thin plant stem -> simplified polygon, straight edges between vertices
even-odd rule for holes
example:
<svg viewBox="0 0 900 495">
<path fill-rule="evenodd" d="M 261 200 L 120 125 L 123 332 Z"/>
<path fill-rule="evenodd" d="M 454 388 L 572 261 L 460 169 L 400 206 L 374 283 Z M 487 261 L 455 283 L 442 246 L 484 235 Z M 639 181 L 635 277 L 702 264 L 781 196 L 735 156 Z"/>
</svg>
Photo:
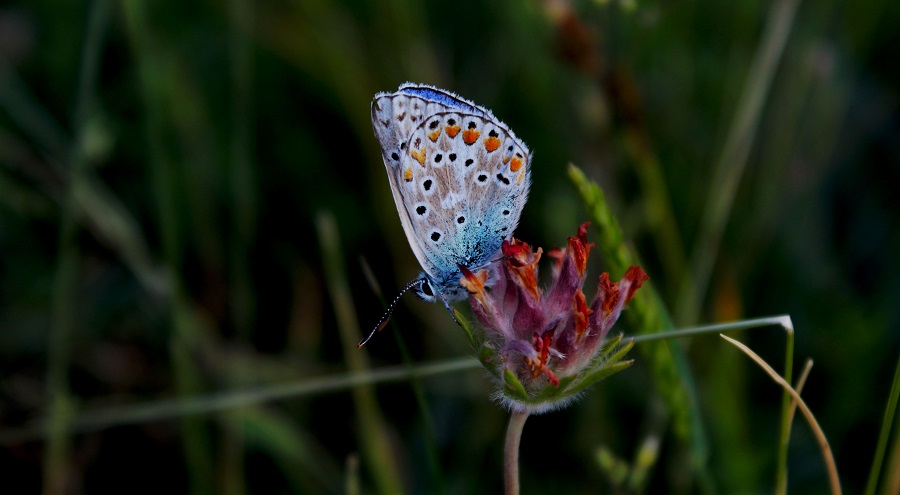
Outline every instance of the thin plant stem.
<svg viewBox="0 0 900 495">
<path fill-rule="evenodd" d="M 781 416 L 781 422 L 776 467 L 775 491 L 777 495 L 785 495 L 787 488 L 787 475 L 788 453 L 790 438 L 790 433 L 795 404 L 789 393 L 785 390 L 782 397 Z M 784 372 L 783 377 L 787 383 L 792 383 L 794 342 L 794 333 L 792 323 L 788 317 L 782 324 L 786 332 L 786 342 Z"/>
<path fill-rule="evenodd" d="M 87 115 L 93 105 L 103 37 L 108 19 L 108 6 L 105 0 L 95 0 L 91 5 L 81 57 L 81 63 L 72 121 L 75 137 L 69 150 L 69 185 L 61 216 L 59 239 L 59 263 L 55 277 L 51 319 L 52 325 L 49 335 L 47 373 L 47 395 L 49 415 L 49 435 L 44 462 L 44 494 L 66 493 L 75 490 L 70 484 L 68 461 L 71 440 L 68 434 L 68 426 L 74 414 L 74 399 L 69 388 L 68 375 L 71 358 L 71 348 L 75 325 L 78 273 L 81 253 L 77 241 L 79 211 L 76 193 L 87 166 L 83 146 Z"/>
<path fill-rule="evenodd" d="M 477 369 L 482 365 L 475 357 L 464 357 L 442 360 L 411 367 L 403 365 L 311 378 L 289 383 L 258 386 L 247 389 L 227 391 L 195 396 L 190 398 L 177 398 L 117 407 L 86 409 L 70 423 L 70 432 L 83 433 L 124 425 L 154 422 L 187 415 L 207 414 L 225 410 L 279 400 L 307 397 L 320 394 L 340 391 L 359 386 L 381 384 L 407 380 L 413 375 L 422 378 Z M 790 324 L 789 316 L 783 315 L 723 324 L 711 325 L 633 337 L 636 343 L 654 340 L 664 340 L 765 327 L 771 325 L 782 325 Z M 47 422 L 39 418 L 23 427 L 0 429 L 0 445 L 7 445 L 43 438 L 46 434 Z"/>
<path fill-rule="evenodd" d="M 773 1 L 766 23 L 766 27 L 748 73 L 748 77 L 725 143 L 714 169 L 695 249 L 692 254 L 690 268 L 682 280 L 676 321 L 683 323 L 695 322 L 710 281 L 713 264 L 717 258 L 720 243 L 731 212 L 736 192 L 745 171 L 750 150 L 756 136 L 763 107 L 793 24 L 799 0 Z"/>
<path fill-rule="evenodd" d="M 789 315 L 781 315 L 777 316 L 759 318 L 727 323 L 692 327 L 682 329 L 635 336 L 633 339 L 636 343 L 643 343 L 658 340 L 668 340 L 672 338 L 678 338 L 704 335 L 726 331 L 736 331 L 775 325 L 780 326 L 786 329 L 791 328 L 790 332 L 793 333 L 791 321 Z"/>
<path fill-rule="evenodd" d="M 506 495 L 518 495 L 520 490 L 519 479 L 519 451 L 521 439 L 521 435 L 526 421 L 529 415 L 527 411 L 512 410 L 506 436 L 504 450 L 504 482 Z"/>
<path fill-rule="evenodd" d="M 437 494 L 444 493 L 444 485 L 442 477 L 436 437 L 436 430 L 432 419 L 433 415 L 426 399 L 421 380 L 413 359 L 406 345 L 396 321 L 392 319 L 391 326 L 397 347 L 400 352 L 403 363 L 410 369 L 409 384 L 414 396 L 424 424 L 423 440 L 432 482 L 430 491 Z M 384 294 L 365 257 L 360 257 L 360 265 L 367 282 L 370 287 L 383 306 L 387 309 L 387 303 L 384 298 Z"/>
<path fill-rule="evenodd" d="M 470 357 L 443 360 L 417 366 L 411 370 L 409 366 L 402 365 L 336 375 L 310 378 L 297 382 L 263 386 L 196 396 L 188 398 L 176 398 L 116 407 L 86 409 L 69 423 L 69 432 L 84 433 L 118 426 L 162 421 L 182 416 L 206 414 L 279 400 L 308 397 L 320 394 L 343 391 L 354 387 L 388 383 L 408 380 L 411 373 L 421 378 L 473 370 L 482 366 L 477 359 Z M 43 438 L 47 435 L 47 419 L 39 419 L 23 427 L 0 429 L 0 445 L 10 445 Z"/>
<path fill-rule="evenodd" d="M 789 393 L 797 404 L 810 426 L 821 450 L 828 474 L 831 493 L 835 495 L 841 495 L 841 488 L 837 470 L 833 455 L 826 436 L 812 413 L 797 392 L 773 369 L 760 357 L 745 345 L 736 340 L 724 335 L 719 335 L 724 339 L 738 348 L 757 363 L 772 379 Z"/>
<path fill-rule="evenodd" d="M 250 41 L 253 27 L 254 3 L 250 0 L 231 0 L 227 9 L 233 25 L 229 31 L 231 72 L 231 132 L 228 176 L 232 203 L 232 217 L 230 241 L 228 248 L 231 289 L 232 317 L 238 337 L 245 341 L 250 340 L 255 304 L 249 254 L 255 231 L 256 209 L 255 184 L 251 157 L 252 139 L 253 50 Z M 224 495 L 241 495 L 247 492 L 245 469 L 245 454 L 246 432 L 238 426 L 224 429 L 221 488 Z M 238 386 L 252 379 L 252 371 L 244 367 L 237 367 L 233 378 Z M 248 30 L 240 29 L 241 19 L 247 19 Z M 235 418 L 240 418 L 240 409 L 232 412 Z M 230 421 L 234 425 L 241 425 L 241 421 Z"/>
<path fill-rule="evenodd" d="M 200 394 L 203 389 L 203 377 L 195 355 L 207 336 L 199 317 L 190 303 L 182 280 L 178 275 L 183 262 L 186 243 L 181 216 L 177 211 L 178 199 L 182 194 L 178 187 L 178 162 L 166 149 L 165 142 L 168 102 L 177 91 L 171 82 L 176 60 L 154 35 L 147 5 L 141 2 L 126 2 L 122 4 L 127 34 L 138 68 L 137 74 L 146 122 L 146 137 L 151 177 L 158 217 L 158 224 L 163 263 L 171 277 L 167 301 L 172 332 L 169 341 L 174 386 L 176 391 L 186 399 Z M 189 494 L 213 494 L 215 475 L 213 443 L 207 425 L 195 417 L 180 417 L 180 431 L 189 480 Z"/>
<path fill-rule="evenodd" d="M 695 382 L 687 362 L 687 356 L 680 346 L 671 346 L 660 342 L 642 346 L 640 351 L 651 367 L 651 372 L 658 392 L 668 407 L 676 436 L 688 446 L 690 451 L 690 461 L 700 493 L 711 494 L 716 492 L 708 467 L 709 447 L 705 426 L 699 414 L 700 404 Z M 569 176 L 582 198 L 599 236 L 597 244 L 610 271 L 620 273 L 625 271 L 628 266 L 641 264 L 639 257 L 626 241 L 623 232 L 605 199 L 605 195 L 598 185 L 589 180 L 580 169 L 570 164 Z M 651 284 L 633 299 L 625 316 L 639 335 L 648 337 L 646 341 L 661 339 L 661 335 L 674 327 L 671 317 L 655 287 Z M 665 422 L 658 422 L 654 419 L 652 423 L 664 426 Z"/>
<path fill-rule="evenodd" d="M 898 398 L 900 398 L 900 358 L 898 360 L 893 381 L 881 428 L 878 442 L 866 486 L 865 495 L 874 495 L 876 491 L 880 475 L 880 471 L 884 461 L 884 457 L 898 404 Z"/>
<path fill-rule="evenodd" d="M 813 359 L 807 359 L 799 377 L 794 387 L 794 388 L 798 395 L 801 394 L 813 365 Z M 793 418 L 797 408 L 796 402 L 792 398 L 790 412 L 790 422 L 792 425 Z"/>
<path fill-rule="evenodd" d="M 333 216 L 329 213 L 319 213 L 316 218 L 316 224 L 323 260 L 326 284 L 333 304 L 345 360 L 350 370 L 358 373 L 368 371 L 370 367 L 366 353 L 360 351 L 357 346 L 361 335 L 341 252 L 340 240 L 337 225 Z M 356 385 L 351 390 L 356 416 L 359 423 L 359 432 L 362 451 L 362 460 L 370 473 L 380 493 L 401 493 L 401 485 L 399 468 L 391 452 L 391 446 L 388 434 L 388 425 L 383 416 L 373 388 L 368 386 Z"/>
<path fill-rule="evenodd" d="M 795 402 L 788 392 L 784 392 L 790 401 L 786 410 L 782 407 L 782 425 L 780 433 L 779 444 L 778 459 L 776 465 L 776 476 L 775 493 L 778 495 L 785 495 L 787 492 L 787 457 L 790 437 L 790 433 L 797 406 L 796 400 Z M 806 363 L 794 387 L 798 395 L 801 393 L 812 367 L 813 363 L 812 359 L 807 359 Z M 788 373 L 786 371 L 785 378 L 787 382 Z M 791 338 L 791 347 L 793 343 Z"/>
</svg>

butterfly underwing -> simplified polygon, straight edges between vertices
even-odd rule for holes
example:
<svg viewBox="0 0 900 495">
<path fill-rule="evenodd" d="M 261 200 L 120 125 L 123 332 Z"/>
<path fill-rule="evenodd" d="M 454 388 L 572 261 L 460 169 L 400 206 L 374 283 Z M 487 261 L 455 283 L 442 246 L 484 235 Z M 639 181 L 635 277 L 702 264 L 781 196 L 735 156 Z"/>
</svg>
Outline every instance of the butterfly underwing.
<svg viewBox="0 0 900 495">
<path fill-rule="evenodd" d="M 449 303 L 466 298 L 466 291 L 460 286 L 461 266 L 473 271 L 499 259 L 501 243 L 511 238 L 527 198 L 530 184 L 531 153 L 522 141 L 487 109 L 448 91 L 427 85 L 406 83 L 395 92 L 375 94 L 371 107 L 371 117 L 375 135 L 379 143 L 390 186 L 401 223 L 413 252 L 424 272 L 405 287 L 401 293 L 411 289 L 421 298 L 428 301 L 440 300 L 449 309 Z M 399 295 L 372 333 L 383 327 Z"/>
</svg>

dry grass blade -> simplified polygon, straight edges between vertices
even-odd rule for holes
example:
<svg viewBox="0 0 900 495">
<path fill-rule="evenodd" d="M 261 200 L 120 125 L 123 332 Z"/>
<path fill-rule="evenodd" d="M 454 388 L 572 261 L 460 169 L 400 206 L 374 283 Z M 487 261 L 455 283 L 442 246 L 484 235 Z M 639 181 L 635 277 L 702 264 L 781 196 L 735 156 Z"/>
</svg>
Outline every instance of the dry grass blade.
<svg viewBox="0 0 900 495">
<path fill-rule="evenodd" d="M 806 381 L 813 365 L 813 359 L 807 359 L 803 369 L 800 376 L 796 382 L 794 389 L 798 395 L 801 394 Z M 789 424 L 792 423 L 793 419 L 797 406 L 796 399 L 792 404 L 789 415 Z"/>
<path fill-rule="evenodd" d="M 824 433 L 812 413 L 799 395 L 772 367 L 745 345 L 720 333 L 720 336 L 740 349 L 752 359 L 764 370 L 770 375 L 770 377 L 792 396 L 797 405 L 807 420 L 820 446 L 829 476 L 829 481 L 831 489 L 831 493 L 837 495 L 841 493 L 841 489 L 834 457 Z"/>
</svg>

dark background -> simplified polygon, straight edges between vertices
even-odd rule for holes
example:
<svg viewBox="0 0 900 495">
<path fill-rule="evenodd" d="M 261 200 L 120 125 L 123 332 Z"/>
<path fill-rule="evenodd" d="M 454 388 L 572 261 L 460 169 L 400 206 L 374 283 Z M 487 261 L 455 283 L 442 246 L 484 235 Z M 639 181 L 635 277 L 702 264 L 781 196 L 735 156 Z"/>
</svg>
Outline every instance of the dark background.
<svg viewBox="0 0 900 495">
<path fill-rule="evenodd" d="M 588 216 L 566 174 L 571 161 L 599 184 L 678 327 L 788 313 L 796 326 L 795 371 L 807 356 L 816 362 L 802 394 L 826 432 L 847 494 L 862 492 L 869 472 L 900 346 L 900 201 L 900 63 L 900 4 L 892 1 L 805 1 L 792 13 L 791 2 L 509 1 L 491 3 L 327 0 L 191 2 L 13 0 L 0 6 L 0 469 L 5 486 L 22 487 L 22 493 L 320 493 L 360 483 L 364 491 L 495 493 L 502 488 L 501 453 L 507 413 L 489 400 L 490 384 L 482 372 L 472 370 L 377 385 L 372 396 L 344 388 L 195 415 L 174 412 L 189 399 L 229 390 L 258 390 L 274 384 L 322 385 L 321 377 L 347 373 L 349 355 L 374 369 L 467 356 L 471 351 L 443 308 L 404 297 L 391 326 L 360 352 L 352 347 L 384 308 L 364 272 L 367 265 L 387 299 L 420 270 L 400 227 L 368 116 L 371 97 L 409 80 L 445 87 L 493 110 L 534 150 L 533 187 L 516 236 L 547 249 L 562 244 Z M 659 435 L 660 455 L 644 486 L 648 493 L 701 493 L 686 459 L 686 446 L 657 421 L 666 414 L 648 365 L 638 354 L 635 367 L 601 384 L 570 409 L 529 419 L 522 441 L 523 492 L 608 493 L 612 478 L 596 461 L 601 445 L 630 462 L 646 435 Z M 678 341 L 688 355 L 711 452 L 707 468 L 720 493 L 772 493 L 781 392 L 754 364 L 714 335 Z M 798 416 L 791 440 L 789 493 L 822 493 L 828 488 L 821 455 L 807 427 Z M 735 334 L 780 370 L 784 359 L 784 333 L 772 327 Z M 35 420 L 63 427 L 99 410 L 113 418 L 100 426 L 42 441 Z M 167 419 L 126 421 L 122 407 L 166 399 Z M 756 62 L 773 25 L 786 29 L 786 42 L 769 61 Z M 699 298 L 691 304 L 681 279 L 693 272 Z M 590 271 L 604 269 L 596 253 Z M 694 270 L 705 259 L 709 273 Z"/>
</svg>

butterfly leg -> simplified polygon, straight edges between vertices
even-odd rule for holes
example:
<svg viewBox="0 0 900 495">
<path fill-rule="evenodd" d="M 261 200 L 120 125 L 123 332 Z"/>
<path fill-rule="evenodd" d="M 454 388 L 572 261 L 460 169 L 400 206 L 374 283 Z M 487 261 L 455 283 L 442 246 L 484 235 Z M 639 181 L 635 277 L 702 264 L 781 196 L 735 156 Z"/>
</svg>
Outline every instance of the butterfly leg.
<svg viewBox="0 0 900 495">
<path fill-rule="evenodd" d="M 455 316 L 453 308 L 452 308 L 448 302 L 444 297 L 440 296 L 440 299 L 449 313 L 454 322 L 458 325 L 461 325 Z"/>
</svg>

